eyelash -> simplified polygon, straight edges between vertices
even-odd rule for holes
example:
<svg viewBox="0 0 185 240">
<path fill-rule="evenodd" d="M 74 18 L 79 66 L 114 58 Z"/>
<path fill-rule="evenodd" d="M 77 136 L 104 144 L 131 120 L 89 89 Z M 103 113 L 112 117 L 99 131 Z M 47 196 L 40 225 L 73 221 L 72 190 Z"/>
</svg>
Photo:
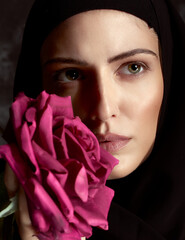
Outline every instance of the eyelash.
<svg viewBox="0 0 185 240">
<path fill-rule="evenodd" d="M 136 61 L 131 61 L 133 62 L 129 62 L 125 63 L 118 68 L 115 72 L 116 75 L 122 77 L 122 76 L 131 77 L 136 77 L 144 72 L 144 71 L 149 70 L 149 69 L 148 65 L 142 62 Z M 70 83 L 75 81 L 84 79 L 85 78 L 83 72 L 77 68 L 66 68 L 58 70 L 54 73 L 52 78 L 53 78 L 54 81 L 64 83 Z M 70 71 L 73 74 L 75 74 L 80 75 L 75 79 L 67 79 L 66 73 L 70 74 Z M 135 73 L 130 71 L 128 68 L 130 67 L 132 66 L 139 67 L 140 70 L 135 72 Z M 121 71 L 124 69 L 125 72 Z M 65 80 L 63 79 L 66 78 Z M 61 77 L 61 81 L 60 79 Z"/>
</svg>

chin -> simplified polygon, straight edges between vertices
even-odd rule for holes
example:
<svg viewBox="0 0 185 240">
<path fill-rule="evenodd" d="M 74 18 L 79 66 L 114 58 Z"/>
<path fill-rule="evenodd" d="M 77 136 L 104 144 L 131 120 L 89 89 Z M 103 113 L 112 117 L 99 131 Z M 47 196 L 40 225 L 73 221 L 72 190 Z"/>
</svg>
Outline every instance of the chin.
<svg viewBox="0 0 185 240">
<path fill-rule="evenodd" d="M 153 144 L 151 145 L 148 151 L 139 151 L 141 152 L 136 151 L 133 155 L 133 151 L 131 155 L 130 152 L 124 153 L 113 154 L 113 156 L 119 160 L 119 162 L 114 168 L 108 178 L 108 180 L 119 179 L 127 176 L 136 170 L 142 163 L 146 161 L 148 157 L 151 153 L 153 148 Z"/>
</svg>

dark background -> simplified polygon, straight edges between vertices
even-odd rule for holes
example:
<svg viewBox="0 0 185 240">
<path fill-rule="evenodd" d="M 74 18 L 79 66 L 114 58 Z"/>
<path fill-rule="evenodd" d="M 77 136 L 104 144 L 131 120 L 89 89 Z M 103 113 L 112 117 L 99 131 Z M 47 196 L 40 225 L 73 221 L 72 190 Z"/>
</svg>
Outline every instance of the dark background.
<svg viewBox="0 0 185 240">
<path fill-rule="evenodd" d="M 22 36 L 26 18 L 31 7 L 34 1 L 35 0 L 0 0 L 0 137 L 5 127 L 9 116 L 9 108 L 12 102 L 13 82 L 16 66 L 21 44 Z M 185 0 L 171 0 L 175 3 L 176 7 L 185 21 Z M 0 138 L 0 144 L 4 143 L 3 142 L 2 138 Z"/>
<path fill-rule="evenodd" d="M 11 105 L 13 92 L 13 84 L 15 71 L 19 53 L 22 39 L 22 35 L 25 23 L 26 18 L 31 7 L 34 1 L 35 0 L 0 0 L 0 137 L 2 134 L 2 132 L 6 125 L 7 121 L 9 117 L 9 106 Z M 3 142 L 2 138 L 0 138 L 0 144 L 4 143 Z"/>
</svg>

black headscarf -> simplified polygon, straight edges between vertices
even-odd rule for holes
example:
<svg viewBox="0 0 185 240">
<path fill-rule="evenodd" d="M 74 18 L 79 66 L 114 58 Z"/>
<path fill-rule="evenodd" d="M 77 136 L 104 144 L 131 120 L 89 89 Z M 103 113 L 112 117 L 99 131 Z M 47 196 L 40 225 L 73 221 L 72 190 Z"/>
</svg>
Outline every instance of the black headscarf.
<svg viewBox="0 0 185 240">
<path fill-rule="evenodd" d="M 184 69 L 185 65 L 185 26 L 179 15 L 169 1 L 161 0 L 62 0 L 36 0 L 29 15 L 24 34 L 22 48 L 17 68 L 15 79 L 14 95 L 23 90 L 28 96 L 33 97 L 37 96 L 42 90 L 40 59 L 40 50 L 43 43 L 50 32 L 62 21 L 78 13 L 90 10 L 99 9 L 113 9 L 128 12 L 146 21 L 150 27 L 154 28 L 159 38 L 161 50 L 161 58 L 164 81 L 164 97 L 161 112 L 157 137 L 153 150 L 148 159 L 138 168 L 132 173 L 126 177 L 121 179 L 108 181 L 108 185 L 115 189 L 115 196 L 110 211 L 109 217 L 110 231 L 103 231 L 95 229 L 92 239 L 103 239 L 150 240 L 157 239 L 185 240 L 185 126 L 185 73 Z"/>
</svg>

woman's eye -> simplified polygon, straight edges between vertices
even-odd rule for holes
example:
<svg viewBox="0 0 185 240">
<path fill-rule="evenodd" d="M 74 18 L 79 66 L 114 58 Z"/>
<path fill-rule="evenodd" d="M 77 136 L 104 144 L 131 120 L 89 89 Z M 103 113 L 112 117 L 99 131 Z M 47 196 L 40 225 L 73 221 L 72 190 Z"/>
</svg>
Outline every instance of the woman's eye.
<svg viewBox="0 0 185 240">
<path fill-rule="evenodd" d="M 82 75 L 80 71 L 76 69 L 62 69 L 64 70 L 60 70 L 56 72 L 55 72 L 53 77 L 55 81 L 65 82 L 69 82 L 81 79 L 82 77 Z"/>
<path fill-rule="evenodd" d="M 133 75 L 138 74 L 144 71 L 145 69 L 146 68 L 147 68 L 144 64 L 140 63 L 130 63 L 128 64 L 127 64 L 119 68 L 118 73 L 119 74 L 131 75 L 131 74 Z"/>
<path fill-rule="evenodd" d="M 140 73 L 138 72 L 142 71 L 142 66 L 138 64 L 134 63 L 133 64 L 129 64 L 128 67 L 129 72 L 133 74 Z"/>
</svg>

